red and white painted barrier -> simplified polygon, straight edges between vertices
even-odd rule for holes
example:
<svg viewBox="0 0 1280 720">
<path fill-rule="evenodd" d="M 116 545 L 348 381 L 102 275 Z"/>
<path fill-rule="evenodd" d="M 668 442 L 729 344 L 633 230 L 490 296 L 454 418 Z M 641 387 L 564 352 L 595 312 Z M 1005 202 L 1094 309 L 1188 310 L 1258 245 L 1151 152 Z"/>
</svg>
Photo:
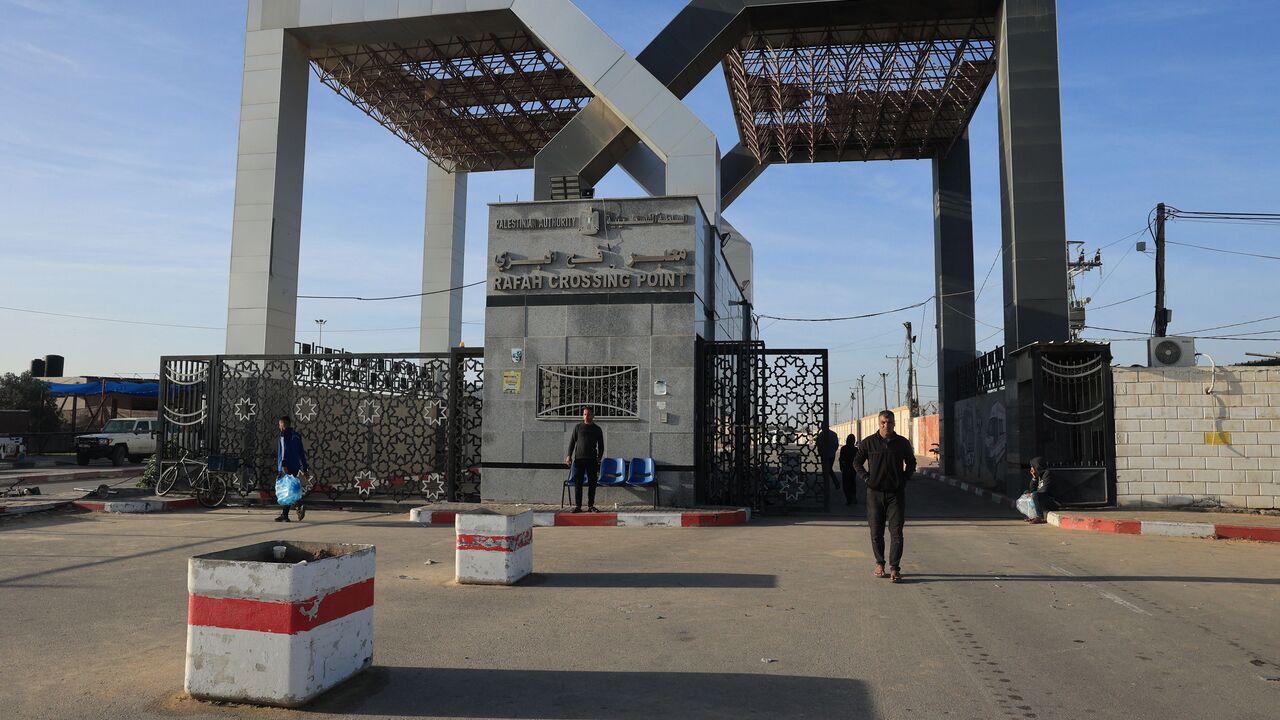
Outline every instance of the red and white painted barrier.
<svg viewBox="0 0 1280 720">
<path fill-rule="evenodd" d="M 267 542 L 189 558 L 188 579 L 189 597 L 185 689 L 193 697 L 208 700 L 242 702 L 289 707 L 299 706 L 366 668 L 372 663 L 375 553 L 374 545 Z M 284 560 L 273 559 L 275 546 L 286 547 Z"/>
<path fill-rule="evenodd" d="M 1102 518 L 1054 511 L 1047 513 L 1046 518 L 1049 524 L 1059 528 L 1132 535 L 1150 535 L 1214 539 L 1242 539 L 1263 542 L 1280 542 L 1280 527 L 1254 526 L 1206 523 Z"/>
<path fill-rule="evenodd" d="M 455 519 L 456 539 L 456 578 L 459 583 L 512 585 L 530 574 L 533 568 L 533 512 L 529 510 L 480 509 L 457 514 Z"/>
<path fill-rule="evenodd" d="M 559 526 L 564 527 L 709 527 L 744 525 L 750 520 L 750 510 L 746 508 L 739 509 L 642 512 L 614 512 L 580 513 L 544 511 L 533 511 L 533 527 Z M 457 516 L 465 510 L 433 510 L 427 506 L 410 510 L 410 521 L 426 525 L 454 525 Z"/>
</svg>

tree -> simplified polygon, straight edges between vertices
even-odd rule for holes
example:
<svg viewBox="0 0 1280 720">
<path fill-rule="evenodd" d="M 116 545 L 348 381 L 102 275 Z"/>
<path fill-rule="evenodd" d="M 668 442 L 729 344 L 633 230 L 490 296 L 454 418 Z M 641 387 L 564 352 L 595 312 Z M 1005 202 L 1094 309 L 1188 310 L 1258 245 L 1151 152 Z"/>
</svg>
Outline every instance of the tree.
<svg viewBox="0 0 1280 720">
<path fill-rule="evenodd" d="M 30 413 L 31 420 L 30 429 L 36 432 L 50 432 L 58 430 L 60 423 L 60 417 L 53 397 L 48 394 L 48 385 L 32 376 L 28 371 L 18 375 L 9 372 L 0 377 L 0 409 L 24 410 Z"/>
</svg>

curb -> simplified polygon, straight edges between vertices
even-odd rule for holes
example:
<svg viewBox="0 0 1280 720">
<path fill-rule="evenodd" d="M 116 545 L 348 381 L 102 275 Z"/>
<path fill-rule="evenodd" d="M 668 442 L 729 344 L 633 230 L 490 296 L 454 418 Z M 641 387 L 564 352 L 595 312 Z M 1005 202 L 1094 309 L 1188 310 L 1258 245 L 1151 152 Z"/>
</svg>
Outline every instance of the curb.
<svg viewBox="0 0 1280 720">
<path fill-rule="evenodd" d="M 1208 539 L 1239 539 L 1263 542 L 1280 542 L 1280 527 L 1268 527 L 1205 523 L 1133 520 L 1119 519 L 1115 520 L 1086 516 L 1066 514 L 1052 510 L 1045 517 L 1049 524 L 1058 528 L 1131 535 L 1152 535 L 1170 537 L 1184 537 Z"/>
<path fill-rule="evenodd" d="M 1003 494 L 994 492 L 942 474 L 933 468 L 919 471 L 922 475 L 951 486 L 987 499 L 996 504 L 1005 506 L 1016 511 L 1016 500 L 1010 498 Z"/>
<path fill-rule="evenodd" d="M 147 499 L 110 501 L 81 500 L 72 502 L 77 507 L 94 512 L 123 513 L 142 513 L 174 511 L 194 508 L 198 506 L 195 498 L 178 498 L 176 499 Z"/>
<path fill-rule="evenodd" d="M 750 518 L 750 510 L 746 508 L 728 511 L 574 513 L 568 512 L 534 512 L 534 527 L 540 527 L 682 527 L 720 527 L 746 525 Z M 440 526 L 453 526 L 457 513 L 453 511 L 435 511 L 424 508 L 415 508 L 410 511 L 410 520 L 423 525 Z"/>
<path fill-rule="evenodd" d="M 116 478 L 143 474 L 141 466 L 126 468 L 116 468 L 92 470 L 77 470 L 54 473 L 41 473 L 21 475 L 7 475 L 2 477 L 3 481 L 16 484 L 27 483 L 75 481 L 83 480 Z"/>
<path fill-rule="evenodd" d="M 37 502 L 28 505 L 16 506 L 0 506 L 0 515 L 14 516 L 38 512 L 45 512 L 60 509 L 71 504 L 72 501 L 66 500 L 57 501 Z"/>
<path fill-rule="evenodd" d="M 1083 530 L 1116 534 L 1213 539 L 1240 539 L 1264 542 L 1280 542 L 1280 527 L 1267 527 L 1188 522 L 1148 521 L 1128 519 L 1111 519 L 1092 516 L 1066 514 L 1059 511 L 1049 511 L 1045 517 L 1048 524 L 1064 529 Z M 919 471 L 927 477 L 988 499 L 995 503 L 1016 510 L 1016 501 L 1005 496 L 941 474 L 932 469 Z"/>
</svg>

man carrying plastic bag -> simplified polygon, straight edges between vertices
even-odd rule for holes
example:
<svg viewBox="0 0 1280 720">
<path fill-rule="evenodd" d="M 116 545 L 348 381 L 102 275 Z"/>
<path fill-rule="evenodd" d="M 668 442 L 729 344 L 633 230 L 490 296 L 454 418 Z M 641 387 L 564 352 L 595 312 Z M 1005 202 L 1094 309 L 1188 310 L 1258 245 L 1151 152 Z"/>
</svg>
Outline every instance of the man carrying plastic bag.
<svg viewBox="0 0 1280 720">
<path fill-rule="evenodd" d="M 1045 522 L 1044 513 L 1049 510 L 1057 508 L 1057 504 L 1048 494 L 1050 483 L 1050 473 L 1041 457 L 1036 457 L 1031 460 L 1030 467 L 1031 481 L 1027 490 L 1016 502 L 1017 509 L 1026 516 L 1026 522 L 1033 524 L 1041 524 Z"/>
<path fill-rule="evenodd" d="M 296 508 L 298 521 L 304 520 L 305 514 L 305 507 L 302 501 L 304 493 L 298 473 L 308 471 L 308 463 L 301 435 L 292 428 L 291 417 L 282 415 L 278 421 L 280 432 L 278 443 L 278 475 L 276 485 L 276 498 L 282 509 L 275 522 L 290 522 L 289 511 L 291 507 Z"/>
</svg>

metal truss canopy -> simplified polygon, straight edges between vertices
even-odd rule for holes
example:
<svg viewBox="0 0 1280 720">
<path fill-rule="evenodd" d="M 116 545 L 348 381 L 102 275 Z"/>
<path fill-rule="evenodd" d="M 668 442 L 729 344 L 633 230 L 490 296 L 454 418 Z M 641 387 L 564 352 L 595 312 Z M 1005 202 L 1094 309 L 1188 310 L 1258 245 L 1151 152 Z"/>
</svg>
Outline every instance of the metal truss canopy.
<svg viewBox="0 0 1280 720">
<path fill-rule="evenodd" d="M 506 32 L 436 41 L 426 40 L 416 44 L 389 42 L 346 45 L 326 48 L 313 54 L 312 66 L 321 81 L 445 170 L 459 172 L 531 168 L 535 154 L 592 98 L 592 94 L 570 70 L 527 32 Z"/>
<path fill-rule="evenodd" d="M 742 142 L 760 163 L 929 158 L 943 153 L 964 131 L 996 69 L 995 18 L 843 27 L 774 29 L 749 31 L 724 59 L 723 66 Z"/>
</svg>

